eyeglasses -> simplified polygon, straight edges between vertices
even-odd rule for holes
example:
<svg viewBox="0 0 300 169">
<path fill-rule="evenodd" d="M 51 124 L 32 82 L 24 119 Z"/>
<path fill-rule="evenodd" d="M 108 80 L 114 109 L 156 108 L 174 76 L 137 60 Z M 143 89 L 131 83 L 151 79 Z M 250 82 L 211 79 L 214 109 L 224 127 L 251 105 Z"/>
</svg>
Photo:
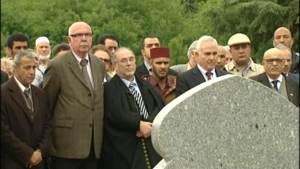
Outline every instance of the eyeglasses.
<svg viewBox="0 0 300 169">
<path fill-rule="evenodd" d="M 82 38 L 84 36 L 89 38 L 92 37 L 93 34 L 91 33 L 76 33 L 78 34 L 68 35 L 75 38 Z"/>
<path fill-rule="evenodd" d="M 134 62 L 135 62 L 135 57 L 131 57 L 129 58 L 124 58 L 118 61 L 118 62 L 122 63 L 126 63 L 131 62 L 129 63 Z"/>
<path fill-rule="evenodd" d="M 265 59 L 263 60 L 270 64 L 274 62 L 275 61 L 277 63 L 281 63 L 285 60 L 283 59 Z"/>
</svg>

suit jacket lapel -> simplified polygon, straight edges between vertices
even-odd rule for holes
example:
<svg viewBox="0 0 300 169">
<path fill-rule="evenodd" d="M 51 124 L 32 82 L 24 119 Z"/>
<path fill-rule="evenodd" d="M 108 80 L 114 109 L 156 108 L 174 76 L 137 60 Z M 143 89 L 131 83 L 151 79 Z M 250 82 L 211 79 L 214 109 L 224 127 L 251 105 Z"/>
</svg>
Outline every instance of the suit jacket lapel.
<svg viewBox="0 0 300 169">
<path fill-rule="evenodd" d="M 9 88 L 11 92 L 11 96 L 22 109 L 25 114 L 30 122 L 32 122 L 30 117 L 29 112 L 30 110 L 28 108 L 25 100 L 21 90 L 18 85 L 14 78 L 12 78 L 11 80 L 10 78 L 9 84 L 10 82 Z"/>
<path fill-rule="evenodd" d="M 36 90 L 36 88 L 35 90 L 32 86 L 31 88 L 32 92 L 32 97 L 34 110 L 35 118 L 38 114 L 37 113 L 39 108 L 40 102 L 39 104 L 40 100 L 38 94 Z"/>
<path fill-rule="evenodd" d="M 294 84 L 290 81 L 293 79 L 289 78 L 288 78 L 284 76 L 282 77 L 285 78 L 286 82 L 286 91 L 287 89 L 288 100 L 292 102 L 293 104 L 294 102 L 294 91 L 295 93 L 294 88 L 297 87 L 291 84 Z"/>
<path fill-rule="evenodd" d="M 69 58 L 68 59 L 69 66 L 72 71 L 77 78 L 89 89 L 89 88 L 84 79 L 83 74 L 79 66 L 79 64 L 77 60 L 74 55 L 73 55 L 71 51 L 69 51 L 68 55 L 65 56 Z"/>
<path fill-rule="evenodd" d="M 91 65 L 91 68 L 93 80 L 94 91 L 97 91 L 98 84 L 97 86 L 96 84 L 100 83 L 98 82 L 102 80 L 98 78 L 100 76 L 96 75 L 97 72 L 101 72 L 100 71 L 97 66 L 98 66 L 100 65 L 96 65 L 96 63 L 95 59 L 99 59 L 97 58 L 91 57 L 89 54 L 89 58 L 91 62 L 90 61 Z M 103 78 L 104 80 L 104 77 Z"/>
<path fill-rule="evenodd" d="M 196 65 L 192 70 L 192 77 L 196 82 L 197 84 L 196 85 L 200 84 L 201 83 L 205 82 L 205 80 L 202 74 Z"/>
<path fill-rule="evenodd" d="M 272 85 L 270 83 L 266 74 L 264 73 L 260 75 L 259 80 L 261 83 L 268 87 L 272 89 Z"/>
</svg>

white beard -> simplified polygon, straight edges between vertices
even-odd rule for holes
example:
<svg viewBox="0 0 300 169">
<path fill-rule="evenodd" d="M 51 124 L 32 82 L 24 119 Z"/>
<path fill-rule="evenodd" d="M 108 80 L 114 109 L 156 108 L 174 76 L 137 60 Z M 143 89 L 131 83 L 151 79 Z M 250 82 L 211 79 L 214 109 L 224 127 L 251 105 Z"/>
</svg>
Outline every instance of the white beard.
<svg viewBox="0 0 300 169">
<path fill-rule="evenodd" d="M 39 60 L 49 60 L 49 59 L 51 55 L 51 53 L 49 53 L 49 54 L 45 56 L 41 55 L 39 55 Z"/>
</svg>

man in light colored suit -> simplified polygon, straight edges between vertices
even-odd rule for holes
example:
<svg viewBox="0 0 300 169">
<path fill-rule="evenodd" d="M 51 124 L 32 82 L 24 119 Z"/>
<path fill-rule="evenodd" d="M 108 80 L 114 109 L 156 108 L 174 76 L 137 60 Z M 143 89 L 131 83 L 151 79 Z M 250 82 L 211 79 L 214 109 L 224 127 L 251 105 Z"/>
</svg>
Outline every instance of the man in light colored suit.
<svg viewBox="0 0 300 169">
<path fill-rule="evenodd" d="M 197 63 L 195 59 L 195 53 L 196 45 L 198 40 L 195 40 L 190 46 L 188 49 L 187 54 L 189 61 L 188 63 L 184 64 L 180 64 L 171 66 L 170 69 L 172 69 L 179 73 L 179 74 L 186 71 L 191 69 L 191 68 L 195 67 Z"/>
<path fill-rule="evenodd" d="M 230 52 L 232 55 L 232 61 L 225 65 L 225 69 L 230 73 L 241 77 L 249 78 L 249 77 L 257 75 L 264 72 L 263 66 L 254 62 L 251 57 L 250 55 L 251 51 L 251 42 L 248 36 L 244 34 L 240 33 L 236 33 L 229 38 L 228 43 Z"/>
<path fill-rule="evenodd" d="M 104 109 L 103 100 L 103 82 L 105 74 L 105 66 L 103 62 L 95 56 L 88 53 L 92 45 L 92 31 L 90 26 L 84 22 L 75 22 L 69 27 L 68 36 L 68 40 L 71 50 L 60 57 L 53 58 L 49 63 L 45 73 L 45 78 L 43 88 L 48 94 L 50 99 L 50 108 L 54 125 L 53 130 L 53 143 L 50 150 L 51 156 L 51 169 L 97 169 L 97 162 L 100 157 L 102 142 L 103 113 Z"/>
</svg>

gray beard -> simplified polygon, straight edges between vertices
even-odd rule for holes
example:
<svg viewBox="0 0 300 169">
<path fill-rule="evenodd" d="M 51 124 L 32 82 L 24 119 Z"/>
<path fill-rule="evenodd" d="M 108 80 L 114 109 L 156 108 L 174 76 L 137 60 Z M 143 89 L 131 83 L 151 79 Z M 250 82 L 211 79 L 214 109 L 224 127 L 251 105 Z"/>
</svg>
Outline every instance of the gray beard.
<svg viewBox="0 0 300 169">
<path fill-rule="evenodd" d="M 49 54 L 45 56 L 39 55 L 39 60 L 49 60 L 51 53 L 49 53 Z"/>
</svg>

